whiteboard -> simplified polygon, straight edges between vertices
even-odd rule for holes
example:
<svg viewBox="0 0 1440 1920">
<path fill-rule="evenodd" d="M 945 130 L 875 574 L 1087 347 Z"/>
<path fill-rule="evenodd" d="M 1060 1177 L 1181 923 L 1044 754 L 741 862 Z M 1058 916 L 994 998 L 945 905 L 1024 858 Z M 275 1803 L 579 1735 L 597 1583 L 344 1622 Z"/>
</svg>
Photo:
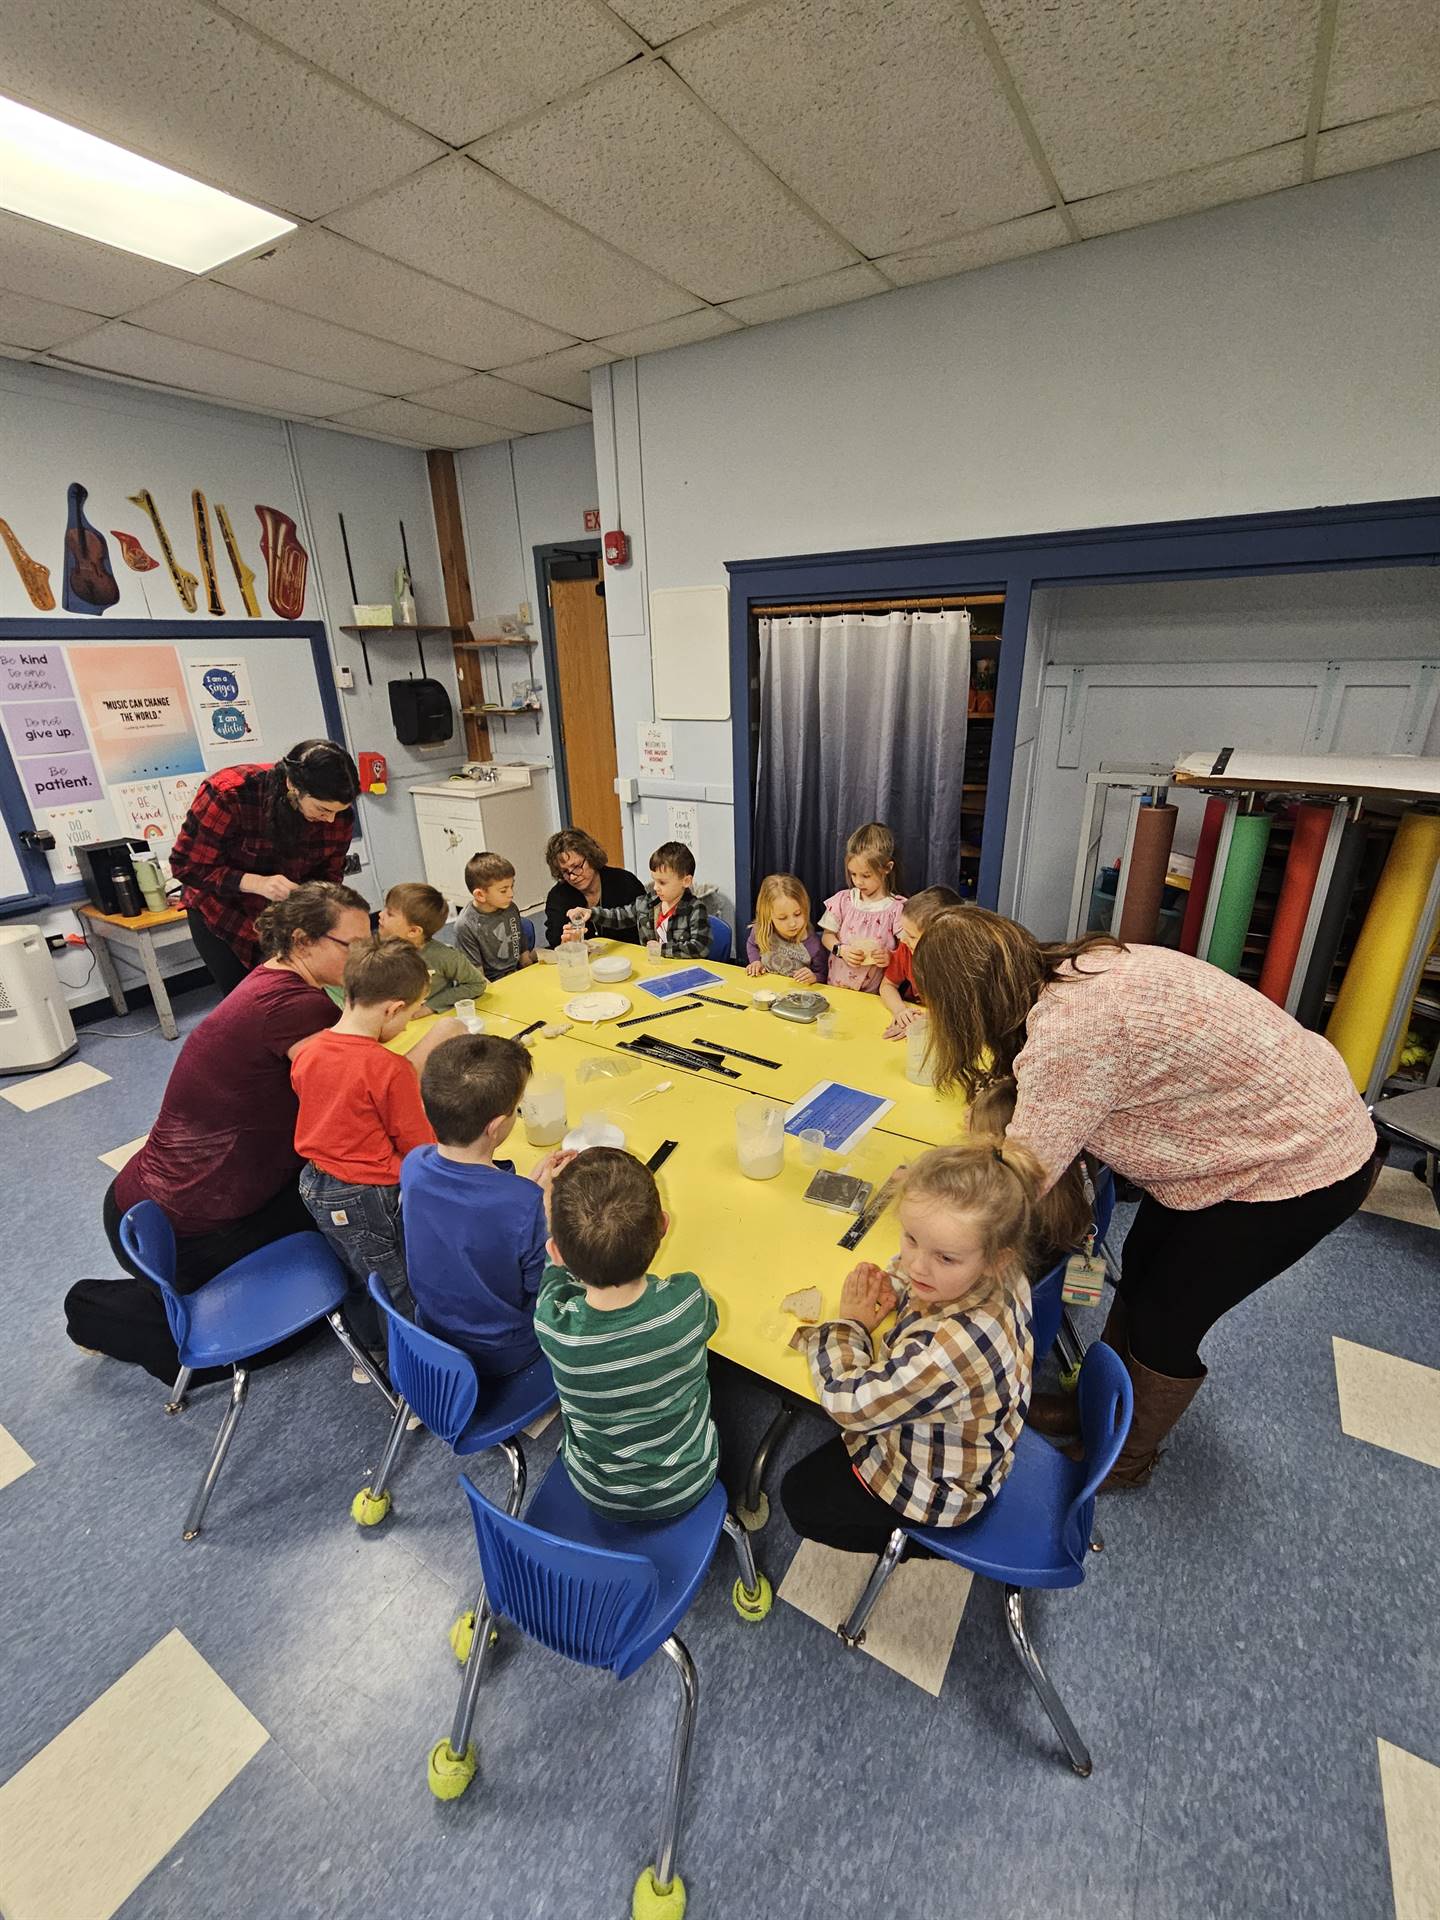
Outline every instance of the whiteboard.
<svg viewBox="0 0 1440 1920">
<path fill-rule="evenodd" d="M 650 594 L 650 624 L 655 715 L 661 719 L 728 719 L 730 715 L 730 680 L 728 590 L 722 586 L 656 590 Z"/>
</svg>

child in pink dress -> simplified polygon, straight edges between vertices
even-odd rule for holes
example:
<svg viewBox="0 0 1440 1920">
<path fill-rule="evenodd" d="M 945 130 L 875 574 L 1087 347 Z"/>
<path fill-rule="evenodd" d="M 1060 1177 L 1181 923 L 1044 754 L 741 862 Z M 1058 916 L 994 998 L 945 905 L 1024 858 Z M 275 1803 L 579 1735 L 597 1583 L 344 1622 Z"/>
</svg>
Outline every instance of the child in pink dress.
<svg viewBox="0 0 1440 1920">
<path fill-rule="evenodd" d="M 895 848 L 893 834 L 881 823 L 869 823 L 850 834 L 846 850 L 846 871 L 850 886 L 827 899 L 819 924 L 822 943 L 830 952 L 829 984 L 877 994 L 890 954 L 894 951 L 905 898 L 891 892 Z"/>
</svg>

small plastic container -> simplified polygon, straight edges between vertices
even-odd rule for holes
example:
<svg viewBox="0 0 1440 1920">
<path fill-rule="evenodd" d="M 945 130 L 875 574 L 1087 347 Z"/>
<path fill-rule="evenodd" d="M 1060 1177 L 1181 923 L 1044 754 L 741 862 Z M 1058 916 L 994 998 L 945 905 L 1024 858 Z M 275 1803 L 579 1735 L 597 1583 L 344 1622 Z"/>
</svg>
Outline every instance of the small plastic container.
<svg viewBox="0 0 1440 1920">
<path fill-rule="evenodd" d="M 745 1102 L 736 1109 L 736 1149 L 739 1168 L 746 1177 L 757 1180 L 769 1179 L 780 1175 L 784 1165 L 784 1110 L 766 1101 L 757 1099 Z"/>
<path fill-rule="evenodd" d="M 476 1017 L 477 1011 L 477 1004 L 475 998 L 460 998 L 454 1002 L 453 1011 L 455 1017 L 468 1025 L 469 1021 Z"/>
<path fill-rule="evenodd" d="M 583 943 L 566 943 L 558 951 L 557 965 L 560 987 L 567 994 L 579 994 L 589 991 L 593 982 L 590 961 Z"/>
<path fill-rule="evenodd" d="M 557 1145 L 565 1135 L 567 1123 L 566 1086 L 558 1075 L 541 1074 L 531 1076 L 520 1104 L 520 1112 L 528 1142 L 537 1148 Z"/>
<path fill-rule="evenodd" d="M 908 1081 L 920 1086 L 934 1086 L 934 1068 L 931 1053 L 931 1029 L 928 1015 L 922 1013 L 907 1026 L 905 1037 L 906 1050 L 905 1075 Z"/>
<path fill-rule="evenodd" d="M 568 1151 L 582 1152 L 597 1147 L 623 1148 L 625 1144 L 625 1133 L 617 1118 L 609 1112 L 596 1110 L 584 1116 L 564 1135 L 563 1146 Z"/>
<path fill-rule="evenodd" d="M 801 1131 L 798 1136 L 801 1151 L 802 1163 L 806 1168 L 813 1169 L 818 1168 L 825 1164 L 827 1156 L 826 1136 L 822 1128 L 809 1128 Z"/>
<path fill-rule="evenodd" d="M 834 1040 L 839 1036 L 840 1022 L 838 1012 L 833 1008 L 827 1008 L 827 1010 L 818 1015 L 814 1023 L 818 1034 L 826 1040 Z"/>
</svg>

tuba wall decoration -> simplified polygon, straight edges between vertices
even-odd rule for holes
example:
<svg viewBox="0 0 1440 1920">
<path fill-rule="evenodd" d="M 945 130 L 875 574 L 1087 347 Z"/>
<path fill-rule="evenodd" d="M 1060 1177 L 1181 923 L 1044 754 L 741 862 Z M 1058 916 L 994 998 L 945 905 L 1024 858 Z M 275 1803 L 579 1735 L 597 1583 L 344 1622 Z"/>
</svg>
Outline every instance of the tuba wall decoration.
<svg viewBox="0 0 1440 1920">
<path fill-rule="evenodd" d="M 63 606 L 67 612 L 100 615 L 119 600 L 119 588 L 114 576 L 104 535 L 88 521 L 83 510 L 89 492 L 80 482 L 69 485 L 67 525 L 64 540 Z"/>
<path fill-rule="evenodd" d="M 54 594 L 49 584 L 50 568 L 30 557 L 6 520 L 0 519 L 0 536 L 8 550 L 33 607 L 41 612 L 54 610 L 56 603 Z"/>
<path fill-rule="evenodd" d="M 298 537 L 294 519 L 274 507 L 257 504 L 255 509 L 261 525 L 261 549 L 267 564 L 267 596 L 272 610 L 283 620 L 299 620 L 303 611 L 308 570 L 308 556 Z"/>
<path fill-rule="evenodd" d="M 198 577 L 180 566 L 175 557 L 169 538 L 150 491 L 144 488 L 128 499 L 142 509 L 150 519 L 177 594 L 188 613 L 195 613 L 197 604 Z"/>
</svg>

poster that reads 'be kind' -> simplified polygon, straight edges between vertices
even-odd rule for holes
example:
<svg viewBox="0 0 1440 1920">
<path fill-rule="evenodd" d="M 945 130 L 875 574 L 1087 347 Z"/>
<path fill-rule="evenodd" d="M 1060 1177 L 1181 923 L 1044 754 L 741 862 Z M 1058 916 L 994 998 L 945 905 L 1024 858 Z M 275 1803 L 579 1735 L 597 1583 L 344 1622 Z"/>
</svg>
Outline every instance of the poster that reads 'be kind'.
<svg viewBox="0 0 1440 1920">
<path fill-rule="evenodd" d="M 245 665 L 235 661 L 182 663 L 174 646 L 90 643 L 72 648 L 59 643 L 0 645 L 0 718 L 35 824 L 54 833 L 58 845 L 49 862 L 57 881 L 79 877 L 74 847 L 92 840 L 125 836 L 145 840 L 163 854 L 172 842 L 207 769 L 263 756 Z M 197 707 L 192 711 L 186 678 L 192 680 Z"/>
</svg>

